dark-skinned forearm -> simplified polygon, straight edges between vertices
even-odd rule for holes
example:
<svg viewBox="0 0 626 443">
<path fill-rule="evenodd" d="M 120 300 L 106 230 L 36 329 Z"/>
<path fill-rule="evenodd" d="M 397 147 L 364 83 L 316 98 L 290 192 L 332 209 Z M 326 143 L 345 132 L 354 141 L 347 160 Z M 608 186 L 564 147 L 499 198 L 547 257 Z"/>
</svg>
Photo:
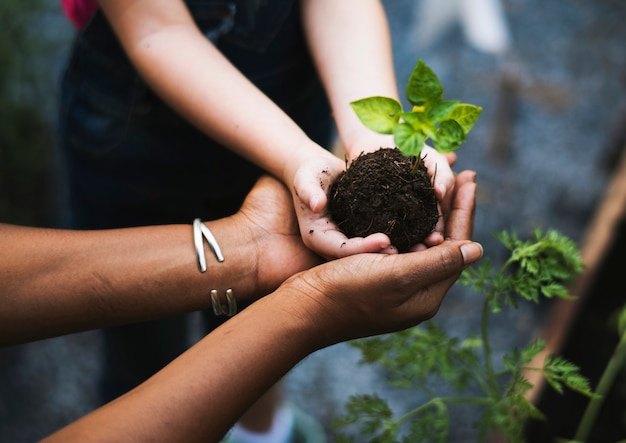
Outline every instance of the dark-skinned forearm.
<svg viewBox="0 0 626 443">
<path fill-rule="evenodd" d="M 265 391 L 279 380 L 297 363 L 320 346 L 315 339 L 315 329 L 310 320 L 299 318 L 290 307 L 301 299 L 279 289 L 276 293 L 260 300 L 215 330 L 141 386 L 79 420 L 49 437 L 45 442 L 132 441 L 153 441 L 218 442 L 236 421 Z"/>
<path fill-rule="evenodd" d="M 256 297 L 256 255 L 254 241 L 237 229 L 232 218 L 209 223 L 223 250 L 226 260 L 222 264 L 216 261 L 210 249 L 206 246 L 208 271 L 203 275 L 198 269 L 191 225 L 176 225 L 100 231 L 68 231 L 0 225 L 0 345 L 6 345 L 111 325 L 151 319 L 210 307 L 210 289 L 223 291 L 231 286 L 238 298 Z"/>
</svg>

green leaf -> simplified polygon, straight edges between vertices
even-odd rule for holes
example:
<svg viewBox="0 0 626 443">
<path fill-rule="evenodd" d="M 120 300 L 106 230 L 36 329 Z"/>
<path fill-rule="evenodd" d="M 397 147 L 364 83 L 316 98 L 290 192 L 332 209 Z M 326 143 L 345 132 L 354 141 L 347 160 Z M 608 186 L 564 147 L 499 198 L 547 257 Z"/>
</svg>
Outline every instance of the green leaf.
<svg viewBox="0 0 626 443">
<path fill-rule="evenodd" d="M 435 103 L 429 108 L 428 113 L 428 117 L 431 121 L 436 122 L 440 122 L 446 119 L 451 118 L 450 115 L 460 104 L 460 102 L 455 100 L 448 100 Z"/>
<path fill-rule="evenodd" d="M 460 347 L 462 349 L 478 349 L 482 347 L 482 341 L 480 337 L 478 336 L 470 336 L 465 339 L 461 342 Z"/>
<path fill-rule="evenodd" d="M 429 117 L 427 113 L 420 111 L 413 111 L 411 112 L 406 112 L 401 114 L 401 118 L 403 122 L 407 123 L 413 127 L 416 131 L 420 131 L 425 136 L 425 140 L 436 135 L 437 128 L 434 123 Z"/>
<path fill-rule="evenodd" d="M 435 137 L 432 137 L 436 148 L 439 152 L 446 153 L 456 151 L 465 140 L 465 134 L 461 126 L 454 120 L 444 120 L 440 125 Z"/>
<path fill-rule="evenodd" d="M 498 291 L 504 296 L 505 302 L 514 302 L 512 293 L 526 300 L 538 303 L 541 297 L 552 298 L 573 299 L 569 294 L 567 285 L 583 268 L 583 263 L 577 245 L 567 237 L 557 231 L 551 230 L 544 234 L 541 229 L 534 228 L 531 240 L 521 241 L 515 233 L 502 232 L 494 235 L 512 252 L 506 266 L 516 264 L 515 270 L 507 278 L 509 282 L 507 288 L 503 287 Z M 505 295 L 505 290 L 510 293 Z"/>
<path fill-rule="evenodd" d="M 369 436 L 369 442 L 393 442 L 399 430 L 397 421 L 393 420 L 393 414 L 386 401 L 375 395 L 361 395 L 357 396 L 351 396 L 346 406 L 347 414 L 333 421 L 331 427 L 336 430 L 351 425 L 359 424 L 360 434 Z M 339 441 L 353 441 L 355 440 L 342 435 Z"/>
<path fill-rule="evenodd" d="M 445 404 L 441 399 L 433 399 L 425 408 L 420 410 L 418 416 L 413 419 L 410 425 L 410 438 L 406 441 L 415 442 L 434 442 L 445 443 L 449 441 L 448 435 L 449 431 L 450 421 L 449 413 Z"/>
<path fill-rule="evenodd" d="M 571 296 L 570 296 L 568 291 L 566 287 L 559 283 L 551 282 L 540 287 L 540 291 L 542 295 L 546 298 L 559 298 L 573 300 L 576 298 Z"/>
<path fill-rule="evenodd" d="M 415 130 L 409 123 L 401 123 L 394 129 L 394 141 L 403 154 L 408 157 L 415 156 L 419 156 L 423 148 L 426 139 L 422 132 Z"/>
<path fill-rule="evenodd" d="M 366 127 L 378 133 L 385 134 L 392 134 L 399 121 L 400 115 L 402 112 L 402 107 L 399 102 L 391 98 L 375 96 L 351 102 L 350 104 L 360 120 Z"/>
<path fill-rule="evenodd" d="M 420 59 L 409 78 L 406 92 L 406 96 L 409 102 L 415 106 L 422 106 L 441 101 L 443 94 L 443 88 L 436 74 Z"/>
<path fill-rule="evenodd" d="M 522 353 L 522 357 L 521 362 L 525 364 L 529 363 L 534 358 L 545 349 L 546 341 L 542 339 L 539 339 L 534 341 L 530 344 L 523 348 Z"/>
<path fill-rule="evenodd" d="M 473 127 L 480 115 L 482 111 L 481 107 L 469 104 L 458 104 L 450 113 L 447 118 L 454 120 L 462 127 L 465 134 L 467 135 Z"/>
<path fill-rule="evenodd" d="M 519 349 L 514 348 L 511 352 L 503 356 L 503 361 L 506 369 L 510 371 L 515 371 L 520 363 L 521 355 Z"/>
<path fill-rule="evenodd" d="M 573 363 L 561 357 L 557 356 L 549 355 L 544 362 L 543 373 L 549 385 L 559 393 L 563 393 L 563 386 L 567 386 L 568 388 L 588 397 L 598 397 L 591 391 L 589 380 L 580 374 L 580 368 Z"/>
</svg>

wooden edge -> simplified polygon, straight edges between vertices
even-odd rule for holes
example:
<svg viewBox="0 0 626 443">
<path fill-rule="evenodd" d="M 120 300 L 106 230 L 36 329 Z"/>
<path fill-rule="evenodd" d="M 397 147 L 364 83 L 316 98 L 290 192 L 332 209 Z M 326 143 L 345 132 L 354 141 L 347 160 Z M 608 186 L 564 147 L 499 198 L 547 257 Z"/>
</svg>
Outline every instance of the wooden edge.
<svg viewBox="0 0 626 443">
<path fill-rule="evenodd" d="M 532 360 L 528 367 L 535 368 L 542 368 L 547 355 L 558 354 L 561 350 L 577 315 L 578 311 L 584 300 L 604 258 L 609 251 L 612 240 L 621 217 L 626 214 L 626 155 L 622 154 L 620 162 L 613 174 L 613 177 L 601 202 L 597 208 L 594 217 L 588 227 L 581 243 L 581 256 L 585 265 L 585 269 L 572 288 L 570 294 L 577 299 L 573 301 L 560 299 L 554 300 L 545 320 L 539 329 L 537 336 L 546 340 L 545 349 Z M 540 371 L 526 371 L 523 376 L 534 386 L 526 393 L 526 398 L 536 405 L 547 382 Z"/>
</svg>

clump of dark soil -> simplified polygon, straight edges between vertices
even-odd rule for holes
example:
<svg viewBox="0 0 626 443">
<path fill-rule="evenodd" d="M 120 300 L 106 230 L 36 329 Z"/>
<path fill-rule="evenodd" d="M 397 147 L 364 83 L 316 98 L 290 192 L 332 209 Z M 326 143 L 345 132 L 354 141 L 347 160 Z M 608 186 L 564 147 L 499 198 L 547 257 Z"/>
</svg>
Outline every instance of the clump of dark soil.
<svg viewBox="0 0 626 443">
<path fill-rule="evenodd" d="M 379 232 L 387 234 L 390 238 L 392 243 L 401 252 L 406 252 L 411 247 L 423 241 L 434 229 L 439 217 L 436 196 L 425 166 L 421 161 L 416 173 L 411 173 L 415 158 L 407 158 L 396 148 L 382 148 L 376 151 L 361 155 L 353 161 L 347 170 L 340 175 L 331 186 L 328 208 L 332 219 L 347 237 L 362 237 Z"/>
</svg>

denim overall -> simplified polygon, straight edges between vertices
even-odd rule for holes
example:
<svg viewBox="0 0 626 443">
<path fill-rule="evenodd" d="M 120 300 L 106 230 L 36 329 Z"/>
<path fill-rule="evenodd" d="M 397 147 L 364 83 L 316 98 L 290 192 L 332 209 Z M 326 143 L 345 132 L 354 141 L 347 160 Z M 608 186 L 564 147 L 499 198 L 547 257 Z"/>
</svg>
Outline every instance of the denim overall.
<svg viewBox="0 0 626 443">
<path fill-rule="evenodd" d="M 86 28 L 78 34 L 62 82 L 60 121 L 61 142 L 69 190 L 69 210 L 68 227 L 98 229 L 158 224 L 188 223 L 198 216 L 209 221 L 235 213 L 262 171 L 199 132 L 160 100 L 144 83 L 131 65 L 102 13 L 98 11 Z M 291 0 L 190 1 L 186 3 L 200 29 L 242 73 L 294 119 L 311 138 L 323 146 L 328 146 L 333 131 L 330 110 L 304 41 L 298 1 Z M 187 315 L 167 319 L 105 329 L 105 364 L 102 388 L 103 400 L 108 401 L 131 389 L 168 363 L 187 348 Z M 209 331 L 223 321 L 207 311 L 205 317 Z"/>
</svg>

